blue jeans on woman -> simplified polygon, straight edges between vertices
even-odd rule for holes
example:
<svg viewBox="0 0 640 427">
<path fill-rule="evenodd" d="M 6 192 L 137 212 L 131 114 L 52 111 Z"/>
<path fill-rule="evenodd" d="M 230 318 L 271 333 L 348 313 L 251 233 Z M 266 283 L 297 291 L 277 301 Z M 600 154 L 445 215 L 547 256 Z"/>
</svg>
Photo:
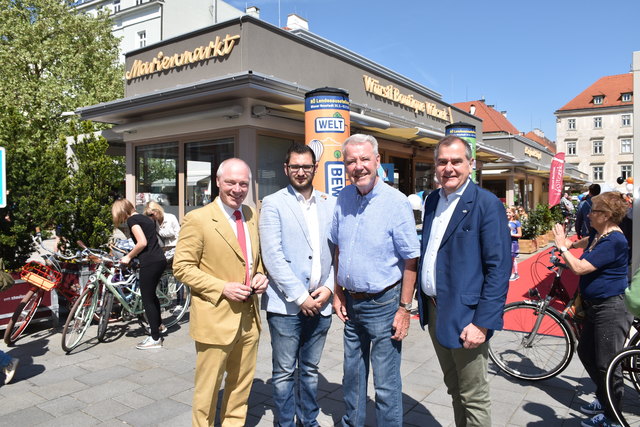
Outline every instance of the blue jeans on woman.
<svg viewBox="0 0 640 427">
<path fill-rule="evenodd" d="M 400 372 L 401 352 L 401 342 L 391 339 L 393 332 L 393 320 L 398 309 L 401 285 L 397 285 L 385 292 L 378 294 L 373 298 L 355 299 L 345 291 L 347 310 L 349 319 L 344 325 L 344 365 L 343 388 L 346 414 L 342 419 L 342 426 L 360 427 L 365 425 L 366 415 L 367 385 L 370 363 L 373 370 L 375 392 L 376 424 L 384 427 L 402 426 L 402 385 Z"/>
<path fill-rule="evenodd" d="M 296 315 L 287 315 L 272 313 L 266 313 L 271 337 L 273 370 L 272 375 L 273 399 L 275 406 L 275 425 L 296 427 L 295 418 L 296 414 L 299 423 L 306 427 L 319 425 L 316 420 L 319 413 L 317 401 L 318 367 L 328 331 L 331 324 L 331 316 L 306 316 L 301 312 Z M 299 369 L 296 382 L 296 368 Z"/>
</svg>

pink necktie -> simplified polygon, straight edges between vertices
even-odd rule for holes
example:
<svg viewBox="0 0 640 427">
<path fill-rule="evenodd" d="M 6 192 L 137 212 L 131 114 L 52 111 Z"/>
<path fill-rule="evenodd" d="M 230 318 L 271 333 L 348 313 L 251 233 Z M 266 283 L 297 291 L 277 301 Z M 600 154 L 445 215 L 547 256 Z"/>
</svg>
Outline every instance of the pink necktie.
<svg viewBox="0 0 640 427">
<path fill-rule="evenodd" d="M 250 286 L 249 267 L 249 259 L 247 254 L 247 250 L 245 233 L 242 218 L 241 212 L 237 209 L 233 214 L 235 218 L 235 222 L 236 226 L 238 242 L 245 260 L 245 284 Z"/>
</svg>

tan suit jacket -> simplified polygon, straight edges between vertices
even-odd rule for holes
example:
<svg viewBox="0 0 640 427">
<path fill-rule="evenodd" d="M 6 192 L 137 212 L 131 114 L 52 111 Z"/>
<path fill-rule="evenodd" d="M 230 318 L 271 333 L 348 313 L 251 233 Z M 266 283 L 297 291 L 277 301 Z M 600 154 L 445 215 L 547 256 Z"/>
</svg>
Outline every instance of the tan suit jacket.
<svg viewBox="0 0 640 427">
<path fill-rule="evenodd" d="M 190 312 L 190 335 L 194 340 L 202 343 L 218 345 L 229 345 L 236 336 L 241 325 L 242 315 L 247 309 L 252 311 L 259 329 L 261 328 L 257 294 L 252 295 L 246 303 L 227 300 L 222 294 L 226 282 L 243 282 L 245 275 L 244 259 L 235 234 L 225 214 L 215 200 L 207 205 L 191 212 L 185 216 L 181 229 L 173 263 L 174 274 L 176 278 L 189 286 L 192 292 L 192 298 Z M 260 256 L 258 233 L 258 220 L 256 212 L 250 207 L 243 205 L 242 210 L 249 232 L 253 262 L 253 274 L 264 272 Z"/>
</svg>

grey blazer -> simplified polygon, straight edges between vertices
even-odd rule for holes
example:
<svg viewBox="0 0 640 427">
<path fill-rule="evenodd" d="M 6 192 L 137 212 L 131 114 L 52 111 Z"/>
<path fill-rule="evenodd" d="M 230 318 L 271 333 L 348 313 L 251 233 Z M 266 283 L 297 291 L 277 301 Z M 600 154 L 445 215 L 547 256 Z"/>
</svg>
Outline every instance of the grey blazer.
<svg viewBox="0 0 640 427">
<path fill-rule="evenodd" d="M 269 312 L 292 315 L 296 314 L 301 310 L 295 302 L 301 295 L 309 293 L 309 282 L 312 265 L 312 250 L 309 232 L 300 206 L 292 187 L 288 186 L 264 198 L 260 215 L 259 228 L 261 251 L 269 280 L 269 286 L 262 298 L 262 308 Z M 324 193 L 314 190 L 317 208 L 321 248 L 321 275 L 320 284 L 334 291 L 334 271 L 333 267 L 334 245 L 328 240 L 335 204 L 335 198 Z M 321 311 L 321 315 L 331 315 L 331 298 Z"/>
</svg>

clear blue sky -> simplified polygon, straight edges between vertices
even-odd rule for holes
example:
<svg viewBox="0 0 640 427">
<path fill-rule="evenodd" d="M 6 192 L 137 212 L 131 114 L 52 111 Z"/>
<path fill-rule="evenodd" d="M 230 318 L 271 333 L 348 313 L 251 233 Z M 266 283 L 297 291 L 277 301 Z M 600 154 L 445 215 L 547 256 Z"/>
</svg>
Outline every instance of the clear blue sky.
<svg viewBox="0 0 640 427">
<path fill-rule="evenodd" d="M 483 98 L 498 110 L 506 110 L 510 121 L 523 133 L 540 127 L 549 139 L 555 140 L 555 117 L 553 113 L 602 76 L 627 73 L 631 70 L 632 52 L 640 49 L 640 0 L 484 0 L 417 0 L 413 1 L 349 0 L 226 0 L 239 9 L 254 5 L 260 8 L 261 19 L 275 25 L 285 26 L 288 13 L 295 13 L 308 20 L 310 31 L 381 64 L 441 94 L 445 102 L 452 103 Z"/>
</svg>

